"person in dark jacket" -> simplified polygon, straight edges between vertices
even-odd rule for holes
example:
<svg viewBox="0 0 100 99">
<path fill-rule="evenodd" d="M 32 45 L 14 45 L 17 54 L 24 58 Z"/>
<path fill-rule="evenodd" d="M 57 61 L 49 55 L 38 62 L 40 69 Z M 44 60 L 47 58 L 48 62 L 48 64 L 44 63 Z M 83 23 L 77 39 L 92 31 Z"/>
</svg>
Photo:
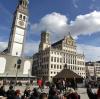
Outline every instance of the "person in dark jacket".
<svg viewBox="0 0 100 99">
<path fill-rule="evenodd" d="M 48 99 L 60 99 L 57 94 L 57 92 L 55 88 L 52 88 L 49 92 L 49 94 Z"/>
<path fill-rule="evenodd" d="M 89 98 L 90 99 L 96 99 L 96 94 L 93 93 L 90 85 L 87 87 L 87 94 Z"/>
<path fill-rule="evenodd" d="M 34 87 L 33 92 L 29 99 L 39 99 L 40 94 L 36 88 L 35 89 Z"/>
<path fill-rule="evenodd" d="M 13 86 L 10 86 L 8 91 L 7 92 L 7 99 L 14 99 L 15 93 L 14 89 L 13 91 Z"/>
<path fill-rule="evenodd" d="M 31 88 L 27 87 L 24 92 L 24 96 L 29 97 L 30 95 L 31 90 L 29 89 Z"/>
<path fill-rule="evenodd" d="M 6 94 L 4 86 L 1 86 L 0 91 L 0 96 L 6 96 Z"/>
</svg>

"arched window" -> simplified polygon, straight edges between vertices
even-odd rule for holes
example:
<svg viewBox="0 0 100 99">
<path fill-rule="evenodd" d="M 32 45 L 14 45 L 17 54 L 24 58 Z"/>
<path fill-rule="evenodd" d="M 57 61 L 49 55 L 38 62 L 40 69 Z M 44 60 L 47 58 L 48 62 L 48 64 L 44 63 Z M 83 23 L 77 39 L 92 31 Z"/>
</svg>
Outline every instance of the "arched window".
<svg viewBox="0 0 100 99">
<path fill-rule="evenodd" d="M 22 19 L 22 14 L 20 14 L 19 18 Z"/>
<path fill-rule="evenodd" d="M 25 21 L 25 16 L 23 16 L 23 20 Z"/>
</svg>

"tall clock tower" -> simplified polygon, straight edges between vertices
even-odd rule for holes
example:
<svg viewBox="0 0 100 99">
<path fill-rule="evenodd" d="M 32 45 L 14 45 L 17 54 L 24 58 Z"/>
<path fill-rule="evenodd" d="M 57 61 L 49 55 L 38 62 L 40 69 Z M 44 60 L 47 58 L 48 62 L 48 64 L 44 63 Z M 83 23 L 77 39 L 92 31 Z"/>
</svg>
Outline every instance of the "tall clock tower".
<svg viewBox="0 0 100 99">
<path fill-rule="evenodd" d="M 45 50 L 45 49 L 50 47 L 50 37 L 48 36 L 50 36 L 48 32 L 44 31 L 42 31 L 41 36 L 41 40 L 39 46 L 39 51 Z"/>
<path fill-rule="evenodd" d="M 8 53 L 13 56 L 18 56 L 19 57 L 23 55 L 24 43 L 26 30 L 28 21 L 28 5 L 29 1 L 27 0 L 19 0 L 19 1 L 18 5 L 14 14 L 14 17 L 12 26 L 9 40 L 8 47 Z"/>
</svg>

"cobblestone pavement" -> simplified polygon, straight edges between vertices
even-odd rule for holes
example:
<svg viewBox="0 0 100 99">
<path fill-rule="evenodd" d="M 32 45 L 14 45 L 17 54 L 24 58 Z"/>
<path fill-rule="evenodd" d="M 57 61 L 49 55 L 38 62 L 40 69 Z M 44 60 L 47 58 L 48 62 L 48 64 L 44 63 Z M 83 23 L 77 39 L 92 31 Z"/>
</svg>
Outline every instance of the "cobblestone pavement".
<svg viewBox="0 0 100 99">
<path fill-rule="evenodd" d="M 86 88 L 78 88 L 77 93 L 78 91 L 78 93 L 81 97 L 81 99 L 89 99 L 86 92 Z M 16 89 L 20 89 L 22 94 L 23 94 L 24 90 L 25 90 L 26 86 L 16 86 L 15 89 L 16 91 Z M 48 88 L 44 88 L 43 91 L 44 92 L 48 93 L 49 88 L 48 90 Z M 31 90 L 36 87 L 35 85 L 35 87 L 31 86 L 30 87 Z M 5 86 L 5 89 L 8 90 L 8 86 Z M 92 89 L 94 90 L 92 91 L 96 93 L 96 89 Z"/>
</svg>

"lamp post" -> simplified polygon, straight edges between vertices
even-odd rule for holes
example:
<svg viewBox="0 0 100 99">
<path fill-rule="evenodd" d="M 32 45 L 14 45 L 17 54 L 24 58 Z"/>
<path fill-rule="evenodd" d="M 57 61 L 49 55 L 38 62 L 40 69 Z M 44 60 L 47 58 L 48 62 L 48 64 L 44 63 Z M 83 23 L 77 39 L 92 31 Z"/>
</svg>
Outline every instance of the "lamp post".
<svg viewBox="0 0 100 99">
<path fill-rule="evenodd" d="M 6 73 L 6 85 L 7 83 L 7 77 L 8 73 Z"/>
<path fill-rule="evenodd" d="M 28 74 L 29 82 L 30 84 L 30 69 L 28 69 Z"/>
<path fill-rule="evenodd" d="M 15 63 L 16 73 L 15 85 L 17 84 L 17 81 L 18 71 L 20 68 L 21 63 L 21 59 L 19 59 L 18 58 L 17 63 L 16 65 Z"/>
</svg>

